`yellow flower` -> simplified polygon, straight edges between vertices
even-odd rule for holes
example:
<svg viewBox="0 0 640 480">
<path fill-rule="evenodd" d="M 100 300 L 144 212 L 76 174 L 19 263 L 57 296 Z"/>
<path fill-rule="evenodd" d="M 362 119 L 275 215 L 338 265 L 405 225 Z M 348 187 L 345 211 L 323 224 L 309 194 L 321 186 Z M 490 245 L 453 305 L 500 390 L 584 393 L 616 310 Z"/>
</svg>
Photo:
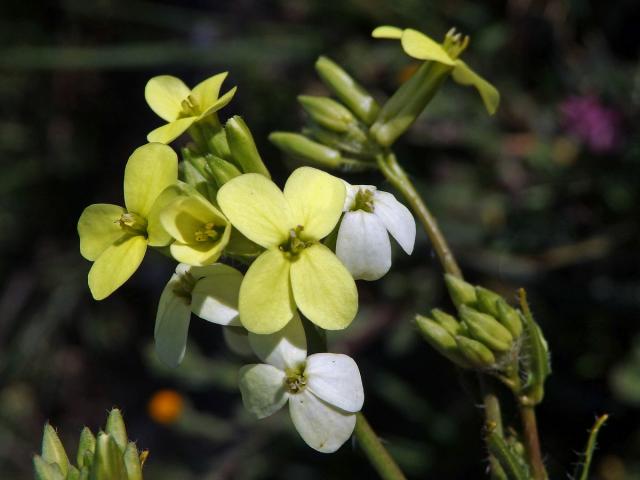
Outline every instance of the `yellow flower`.
<svg viewBox="0 0 640 480">
<path fill-rule="evenodd" d="M 131 277 L 142 261 L 148 245 L 155 246 L 166 246 L 172 239 L 160 224 L 159 213 L 171 198 L 171 194 L 160 195 L 164 190 L 177 182 L 178 159 L 174 151 L 168 146 L 156 143 L 151 143 L 136 149 L 130 157 L 125 168 L 124 183 L 124 196 L 126 208 L 109 204 L 92 204 L 84 210 L 78 222 L 78 231 L 80 238 L 80 251 L 84 258 L 94 262 L 88 277 L 89 286 L 93 297 L 97 300 L 105 299 Z"/>
<path fill-rule="evenodd" d="M 287 181 L 283 192 L 271 181 L 259 174 L 246 174 L 235 178 L 222 186 L 217 197 L 220 207 L 233 226 L 248 238 L 266 249 L 252 264 L 246 274 L 239 291 L 239 309 L 241 323 L 251 332 L 265 334 L 279 331 L 291 320 L 297 307 L 311 321 L 324 329 L 335 330 L 346 328 L 356 315 L 358 298 L 356 286 L 352 276 L 331 250 L 319 241 L 332 231 L 340 217 L 346 193 L 345 185 L 340 179 L 310 167 L 302 167 L 294 171 Z"/>
<path fill-rule="evenodd" d="M 375 29 L 371 34 L 375 38 L 395 39 L 400 40 L 405 53 L 413 58 L 425 61 L 431 61 L 452 67 L 451 75 L 456 82 L 462 85 L 470 85 L 476 88 L 482 99 L 486 109 L 490 114 L 494 114 L 498 106 L 500 98 L 499 93 L 496 88 L 476 73 L 463 61 L 458 58 L 467 46 L 469 41 L 468 37 L 461 38 L 459 34 L 455 34 L 453 28 L 446 36 L 442 45 L 420 32 L 412 29 L 402 29 L 390 26 L 382 26 Z"/>
<path fill-rule="evenodd" d="M 168 123 L 150 132 L 147 137 L 149 142 L 169 143 L 186 131 L 190 126 L 208 116 L 213 114 L 228 104 L 233 97 L 237 87 L 231 89 L 221 97 L 218 97 L 222 83 L 227 75 L 227 71 L 213 76 L 200 83 L 191 90 L 179 79 L 168 75 L 156 76 L 149 80 L 145 88 L 145 99 L 155 113 Z"/>
<path fill-rule="evenodd" d="M 179 196 L 163 209 L 160 215 L 160 220 L 164 228 L 175 240 L 170 247 L 171 254 L 177 261 L 195 266 L 203 266 L 212 264 L 219 258 L 224 248 L 228 244 L 232 227 L 222 213 L 203 197 L 196 193 L 189 196 Z"/>
</svg>

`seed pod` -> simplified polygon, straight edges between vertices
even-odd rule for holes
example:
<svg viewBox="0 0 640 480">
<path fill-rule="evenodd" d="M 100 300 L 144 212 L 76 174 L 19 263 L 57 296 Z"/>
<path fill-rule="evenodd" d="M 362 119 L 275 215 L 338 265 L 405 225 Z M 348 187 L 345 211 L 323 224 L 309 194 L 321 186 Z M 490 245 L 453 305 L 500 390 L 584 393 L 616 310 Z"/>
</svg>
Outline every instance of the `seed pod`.
<svg viewBox="0 0 640 480">
<path fill-rule="evenodd" d="M 337 101 L 327 97 L 299 95 L 298 100 L 299 102 L 310 117 L 317 123 L 323 127 L 336 132 L 342 133 L 347 131 L 351 125 L 355 124 L 355 119 L 350 111 Z"/>
<path fill-rule="evenodd" d="M 458 346 L 458 350 L 471 365 L 475 368 L 486 368 L 495 365 L 496 361 L 494 354 L 483 344 L 473 339 L 461 336 L 457 336 L 455 339 Z"/>
<path fill-rule="evenodd" d="M 477 300 L 475 288 L 467 282 L 451 274 L 445 274 L 445 281 L 451 298 L 455 306 L 459 309 L 461 305 L 466 305 L 475 306 Z"/>
<path fill-rule="evenodd" d="M 244 173 L 258 173 L 263 175 L 268 178 L 271 178 L 269 172 L 261 158 L 252 135 L 248 127 L 242 118 L 236 115 L 230 118 L 225 125 L 226 136 L 233 160 L 239 165 Z"/>
<path fill-rule="evenodd" d="M 340 166 L 342 158 L 340 152 L 313 141 L 299 134 L 286 132 L 274 132 L 269 135 L 269 140 L 280 149 L 286 153 L 305 161 L 318 164 L 325 167 L 336 168 Z"/>
<path fill-rule="evenodd" d="M 462 320 L 466 325 L 471 336 L 484 344 L 493 351 L 500 353 L 506 352 L 511 349 L 513 342 L 513 337 L 510 332 L 493 317 L 479 312 L 465 305 L 460 307 L 460 315 Z"/>
</svg>

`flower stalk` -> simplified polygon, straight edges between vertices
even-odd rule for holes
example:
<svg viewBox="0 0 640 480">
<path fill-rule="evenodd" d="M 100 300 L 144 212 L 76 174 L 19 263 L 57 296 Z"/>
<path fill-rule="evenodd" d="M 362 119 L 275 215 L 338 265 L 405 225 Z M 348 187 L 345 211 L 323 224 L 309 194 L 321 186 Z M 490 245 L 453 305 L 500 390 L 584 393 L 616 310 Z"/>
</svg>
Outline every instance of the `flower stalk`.
<svg viewBox="0 0 640 480">
<path fill-rule="evenodd" d="M 356 425 L 354 433 L 358 443 L 376 471 L 383 480 L 406 480 L 405 476 L 373 430 L 363 414 L 360 412 L 356 414 Z"/>
</svg>

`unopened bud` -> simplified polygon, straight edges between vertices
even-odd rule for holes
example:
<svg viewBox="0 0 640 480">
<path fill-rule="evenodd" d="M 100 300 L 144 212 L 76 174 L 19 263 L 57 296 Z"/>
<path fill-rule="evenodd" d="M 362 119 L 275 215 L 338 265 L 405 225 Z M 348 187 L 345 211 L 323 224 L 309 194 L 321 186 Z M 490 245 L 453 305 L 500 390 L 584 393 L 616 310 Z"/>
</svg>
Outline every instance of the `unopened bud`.
<svg viewBox="0 0 640 480">
<path fill-rule="evenodd" d="M 216 156 L 208 155 L 206 159 L 209 169 L 209 171 L 217 184 L 218 188 L 222 187 L 225 183 L 234 178 L 241 175 L 241 173 L 237 167 L 230 162 Z"/>
<path fill-rule="evenodd" d="M 514 338 L 519 338 L 522 333 L 523 327 L 520 313 L 515 309 L 507 304 L 502 298 L 497 303 L 498 314 L 496 318 L 510 331 Z"/>
<path fill-rule="evenodd" d="M 497 318 L 498 316 L 498 311 L 497 302 L 503 298 L 496 293 L 488 289 L 478 286 L 476 287 L 477 305 L 478 310 L 482 312 Z"/>
<path fill-rule="evenodd" d="M 80 436 L 76 459 L 77 463 L 80 468 L 85 467 L 90 467 L 94 455 L 96 440 L 89 428 L 84 427 L 82 431 Z"/>
<path fill-rule="evenodd" d="M 335 63 L 326 57 L 322 56 L 318 58 L 315 65 L 316 70 L 322 80 L 332 91 L 338 98 L 343 103 L 361 120 L 367 125 L 371 125 L 374 121 L 380 108 L 374 98 L 370 95 L 347 73 Z"/>
<path fill-rule="evenodd" d="M 451 361 L 464 368 L 470 368 L 472 365 L 462 356 L 458 350 L 458 346 L 454 337 L 444 328 L 434 321 L 421 315 L 416 315 L 416 322 L 423 336 L 428 343 L 440 353 Z"/>
<path fill-rule="evenodd" d="M 41 455 L 43 460 L 48 463 L 57 464 L 65 477 L 69 467 L 69 460 L 64 448 L 54 428 L 50 424 L 46 424 L 44 430 L 42 442 L 42 450 Z"/>
<path fill-rule="evenodd" d="M 244 173 L 259 173 L 270 179 L 270 174 L 263 162 L 259 153 L 252 135 L 248 127 L 242 118 L 236 115 L 230 118 L 225 125 L 226 136 L 231 154 L 234 160 L 241 168 Z"/>
<path fill-rule="evenodd" d="M 97 437 L 95 455 L 92 471 L 96 480 L 109 480 L 126 478 L 126 469 L 123 458 L 123 453 L 119 448 L 116 442 L 112 436 L 104 432 L 100 432 Z"/>
<path fill-rule="evenodd" d="M 494 354 L 486 346 L 479 342 L 470 338 L 459 336 L 455 338 L 458 346 L 458 350 L 471 365 L 475 368 L 486 368 L 495 365 L 496 361 Z"/>
<path fill-rule="evenodd" d="M 226 160 L 231 160 L 232 156 L 225 129 L 224 130 L 221 126 L 209 140 L 209 145 L 213 154 L 217 156 Z"/>
<path fill-rule="evenodd" d="M 469 305 L 474 306 L 477 300 L 476 293 L 474 286 L 463 280 L 451 274 L 445 274 L 445 281 L 451 298 L 455 306 L 458 308 L 462 305 Z"/>
<path fill-rule="evenodd" d="M 140 456 L 136 447 L 135 443 L 129 442 L 126 447 L 123 457 L 127 474 L 127 480 L 142 480 L 142 468 Z"/>
<path fill-rule="evenodd" d="M 512 347 L 513 341 L 513 337 L 509 331 L 493 317 L 479 312 L 465 305 L 460 307 L 460 315 L 462 320 L 466 325 L 471 336 L 484 344 L 493 351 L 501 353 L 509 351 Z"/>
<path fill-rule="evenodd" d="M 36 480 L 60 480 L 66 478 L 66 474 L 63 474 L 58 464 L 45 462 L 42 457 L 36 455 L 33 459 Z"/>
<path fill-rule="evenodd" d="M 336 168 L 340 166 L 342 158 L 340 152 L 311 140 L 300 134 L 285 132 L 274 132 L 269 135 L 269 140 L 281 150 L 290 155 L 301 160 L 318 164 L 325 167 Z"/>
<path fill-rule="evenodd" d="M 441 310 L 437 309 L 432 309 L 431 314 L 435 321 L 448 332 L 453 336 L 456 336 L 461 334 L 466 333 L 466 329 L 464 325 L 457 320 L 454 316 L 448 314 Z"/>
<path fill-rule="evenodd" d="M 299 95 L 298 100 L 299 102 L 310 117 L 319 125 L 330 130 L 342 133 L 347 131 L 351 125 L 355 123 L 355 119 L 350 111 L 337 101 L 327 97 Z"/>
</svg>

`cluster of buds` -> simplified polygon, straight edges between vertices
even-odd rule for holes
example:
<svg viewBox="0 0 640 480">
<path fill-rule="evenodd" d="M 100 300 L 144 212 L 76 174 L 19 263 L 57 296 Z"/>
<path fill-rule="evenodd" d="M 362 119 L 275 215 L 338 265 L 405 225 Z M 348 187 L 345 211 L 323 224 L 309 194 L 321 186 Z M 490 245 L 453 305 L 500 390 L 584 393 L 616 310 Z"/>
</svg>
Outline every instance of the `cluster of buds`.
<svg viewBox="0 0 640 480">
<path fill-rule="evenodd" d="M 81 431 L 76 459 L 76 467 L 72 464 L 54 428 L 49 424 L 45 425 L 42 443 L 42 453 L 34 457 L 35 479 L 41 480 L 142 480 L 142 467 L 148 455 L 147 451 L 139 452 L 134 442 L 129 441 L 121 413 L 118 409 L 112 409 L 108 417 L 105 430 L 98 433 L 96 438 L 87 426 Z"/>
</svg>

